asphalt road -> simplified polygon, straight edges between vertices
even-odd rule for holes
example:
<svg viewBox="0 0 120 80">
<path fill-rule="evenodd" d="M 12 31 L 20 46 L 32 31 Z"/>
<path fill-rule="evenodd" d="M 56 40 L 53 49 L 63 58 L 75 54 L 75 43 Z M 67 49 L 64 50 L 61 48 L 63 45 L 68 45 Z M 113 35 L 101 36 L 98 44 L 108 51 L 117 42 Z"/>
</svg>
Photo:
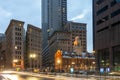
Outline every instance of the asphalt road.
<svg viewBox="0 0 120 80">
<path fill-rule="evenodd" d="M 0 80 L 54 80 L 56 79 L 48 78 L 40 77 L 29 75 L 22 74 L 18 74 L 12 73 L 14 74 L 10 73 L 9 74 L 5 73 L 7 74 L 2 74 L 2 76 L 0 76 Z"/>
<path fill-rule="evenodd" d="M 71 76 L 67 77 L 68 76 L 54 75 L 48 75 L 42 74 L 44 75 L 40 74 L 33 73 L 27 72 L 16 72 L 12 71 L 12 72 L 1 73 L 0 76 L 0 80 L 120 80 L 120 76 L 114 77 L 115 76 L 108 77 L 110 76 L 104 77 L 105 76 L 99 77 L 101 76 L 96 77 L 98 76 L 94 76 L 90 77 L 92 76 L 85 77 L 79 76 L 81 77 L 75 77 Z"/>
</svg>

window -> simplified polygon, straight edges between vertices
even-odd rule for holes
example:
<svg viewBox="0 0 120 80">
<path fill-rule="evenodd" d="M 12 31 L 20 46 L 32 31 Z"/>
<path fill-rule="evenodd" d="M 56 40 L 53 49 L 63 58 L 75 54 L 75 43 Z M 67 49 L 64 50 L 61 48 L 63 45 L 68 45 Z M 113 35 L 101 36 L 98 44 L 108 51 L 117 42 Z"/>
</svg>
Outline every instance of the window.
<svg viewBox="0 0 120 80">
<path fill-rule="evenodd" d="M 96 4 L 98 4 L 98 5 L 102 4 L 105 0 L 97 0 Z"/>
<path fill-rule="evenodd" d="M 116 1 L 114 0 L 111 2 L 111 7 L 115 5 L 116 3 Z"/>
<path fill-rule="evenodd" d="M 109 16 L 105 16 L 105 17 L 97 21 L 97 25 L 98 25 L 108 20 L 109 18 Z"/>
<path fill-rule="evenodd" d="M 97 15 L 99 15 L 108 9 L 108 5 L 107 5 L 101 9 L 97 11 Z"/>
<path fill-rule="evenodd" d="M 112 13 L 111 14 L 111 18 L 113 18 L 113 17 L 118 15 L 119 13 L 120 15 L 120 9 L 117 10 Z"/>
</svg>

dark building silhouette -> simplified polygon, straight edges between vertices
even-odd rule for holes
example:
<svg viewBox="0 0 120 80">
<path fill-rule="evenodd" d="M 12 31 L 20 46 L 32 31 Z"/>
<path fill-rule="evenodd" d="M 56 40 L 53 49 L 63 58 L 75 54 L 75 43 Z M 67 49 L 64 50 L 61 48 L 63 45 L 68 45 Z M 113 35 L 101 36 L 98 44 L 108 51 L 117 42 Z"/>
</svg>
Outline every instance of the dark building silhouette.
<svg viewBox="0 0 120 80">
<path fill-rule="evenodd" d="M 101 70 L 99 69 L 104 68 L 104 71 L 108 69 L 109 68 L 112 72 L 112 70 L 119 71 L 120 69 L 120 5 L 119 0 L 93 0 L 93 46 L 95 51 L 97 66 L 97 70 Z"/>
</svg>

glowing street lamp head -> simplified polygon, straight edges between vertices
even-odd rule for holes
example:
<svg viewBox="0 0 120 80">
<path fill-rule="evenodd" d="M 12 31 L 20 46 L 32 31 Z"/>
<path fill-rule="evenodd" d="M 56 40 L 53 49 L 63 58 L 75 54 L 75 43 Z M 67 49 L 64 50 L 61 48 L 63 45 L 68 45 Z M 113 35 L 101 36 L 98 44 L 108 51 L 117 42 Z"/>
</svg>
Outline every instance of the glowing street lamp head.
<svg viewBox="0 0 120 80">
<path fill-rule="evenodd" d="M 18 60 L 16 59 L 14 59 L 13 62 L 18 62 Z"/>
<path fill-rule="evenodd" d="M 36 56 L 36 54 L 30 54 L 30 58 L 35 58 Z"/>
<path fill-rule="evenodd" d="M 15 46 L 16 51 L 17 50 L 17 46 Z"/>
<path fill-rule="evenodd" d="M 32 54 L 30 54 L 30 58 L 32 58 Z"/>
<path fill-rule="evenodd" d="M 73 66 L 75 63 L 76 62 L 72 62 Z"/>
<path fill-rule="evenodd" d="M 58 59 L 57 62 L 59 64 L 62 62 Z"/>
<path fill-rule="evenodd" d="M 94 60 L 92 63 L 95 64 Z"/>
<path fill-rule="evenodd" d="M 33 54 L 33 58 L 37 57 L 36 56 L 36 54 Z"/>
<path fill-rule="evenodd" d="M 93 53 L 95 53 L 94 49 L 92 52 Z"/>
</svg>

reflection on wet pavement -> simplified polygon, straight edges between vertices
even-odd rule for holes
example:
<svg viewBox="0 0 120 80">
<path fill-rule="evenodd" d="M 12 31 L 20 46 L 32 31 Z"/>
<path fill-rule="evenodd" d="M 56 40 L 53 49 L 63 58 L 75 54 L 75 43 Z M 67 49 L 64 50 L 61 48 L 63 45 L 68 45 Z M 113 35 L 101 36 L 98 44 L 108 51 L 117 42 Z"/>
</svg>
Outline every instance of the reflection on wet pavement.
<svg viewBox="0 0 120 80">
<path fill-rule="evenodd" d="M 85 78 L 80 77 L 78 78 L 70 76 L 71 77 L 59 76 L 53 76 L 52 78 L 48 76 L 51 76 L 49 75 L 44 75 L 44 77 L 42 76 L 34 76 L 30 75 L 32 76 L 28 75 L 16 74 L 3 74 L 3 76 L 9 78 L 11 80 L 120 80 L 120 77 L 116 78 L 114 76 L 110 78 L 111 77 L 96 77 L 98 78 L 92 77 L 83 77 Z M 1 78 L 0 80 L 2 80 Z"/>
</svg>

